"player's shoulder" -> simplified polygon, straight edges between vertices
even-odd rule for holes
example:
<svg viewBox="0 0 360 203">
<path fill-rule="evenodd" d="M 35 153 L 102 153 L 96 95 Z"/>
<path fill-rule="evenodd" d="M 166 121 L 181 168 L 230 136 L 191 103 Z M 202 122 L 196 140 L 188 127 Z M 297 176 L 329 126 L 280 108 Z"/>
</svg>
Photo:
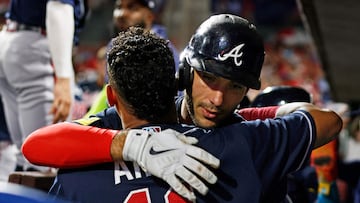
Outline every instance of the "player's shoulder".
<svg viewBox="0 0 360 203">
<path fill-rule="evenodd" d="M 81 125 L 90 126 L 94 126 L 92 125 L 101 119 L 98 117 L 89 117 L 85 118 L 82 118 L 72 121 Z"/>
<path fill-rule="evenodd" d="M 73 122 L 83 125 L 95 126 L 97 127 L 113 129 L 118 130 L 122 129 L 121 120 L 115 108 L 114 107 L 110 107 L 94 115 L 89 116 L 89 117 L 76 120 Z"/>
</svg>

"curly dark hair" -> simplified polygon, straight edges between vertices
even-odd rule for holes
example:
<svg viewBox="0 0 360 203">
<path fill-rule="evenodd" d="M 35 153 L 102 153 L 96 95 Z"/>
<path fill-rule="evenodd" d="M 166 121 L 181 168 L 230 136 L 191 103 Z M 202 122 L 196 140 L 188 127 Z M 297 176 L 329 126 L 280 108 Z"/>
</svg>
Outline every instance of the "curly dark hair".
<svg viewBox="0 0 360 203">
<path fill-rule="evenodd" d="M 126 31 L 120 32 L 119 35 L 112 40 L 112 47 L 108 54 L 108 71 L 110 84 L 114 87 L 120 97 L 122 97 L 133 111 L 132 113 L 137 117 L 152 122 L 156 122 L 167 114 L 174 103 L 174 96 L 176 92 L 175 79 L 175 66 L 172 52 L 168 46 L 168 41 L 161 38 L 150 32 L 138 27 L 131 27 Z"/>
</svg>

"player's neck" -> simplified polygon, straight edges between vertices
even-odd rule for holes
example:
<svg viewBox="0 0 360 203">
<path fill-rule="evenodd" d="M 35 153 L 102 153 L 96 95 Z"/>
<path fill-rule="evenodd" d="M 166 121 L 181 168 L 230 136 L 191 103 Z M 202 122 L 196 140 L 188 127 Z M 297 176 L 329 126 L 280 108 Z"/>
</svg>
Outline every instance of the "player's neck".
<svg viewBox="0 0 360 203">
<path fill-rule="evenodd" d="M 181 109 L 180 113 L 181 115 L 179 117 L 179 122 L 185 124 L 191 124 L 189 125 L 193 124 L 191 117 L 186 104 L 186 100 L 185 97 L 182 101 L 181 105 Z"/>
</svg>

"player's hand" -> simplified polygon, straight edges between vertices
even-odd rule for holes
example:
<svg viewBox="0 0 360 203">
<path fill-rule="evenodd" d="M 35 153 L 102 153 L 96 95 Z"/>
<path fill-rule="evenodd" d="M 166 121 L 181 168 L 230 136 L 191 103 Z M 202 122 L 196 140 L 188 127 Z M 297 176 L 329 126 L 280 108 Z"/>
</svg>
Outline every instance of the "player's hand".
<svg viewBox="0 0 360 203">
<path fill-rule="evenodd" d="M 68 118 L 70 111 L 72 99 L 70 79 L 66 78 L 57 78 L 56 81 L 54 89 L 54 100 L 50 110 L 50 113 L 54 115 L 53 118 L 53 123 L 56 123 L 60 121 L 64 121 Z"/>
<path fill-rule="evenodd" d="M 128 161 L 135 161 L 146 171 L 164 180 L 180 195 L 190 200 L 195 200 L 195 194 L 186 187 L 184 181 L 203 195 L 207 194 L 208 188 L 197 176 L 199 176 L 212 185 L 217 181 L 217 177 L 203 164 L 206 164 L 214 168 L 219 167 L 220 161 L 215 157 L 201 148 L 191 145 L 197 143 L 197 139 L 193 137 L 188 137 L 173 130 L 168 129 L 159 133 L 151 133 L 141 130 L 131 130 L 128 132 L 123 151 L 123 160 Z"/>
</svg>

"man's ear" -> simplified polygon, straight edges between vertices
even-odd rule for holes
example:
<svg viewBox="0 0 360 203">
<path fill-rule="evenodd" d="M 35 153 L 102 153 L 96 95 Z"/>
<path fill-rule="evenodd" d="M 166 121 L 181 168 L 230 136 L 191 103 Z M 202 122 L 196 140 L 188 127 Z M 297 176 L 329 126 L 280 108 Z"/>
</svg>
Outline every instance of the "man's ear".
<svg viewBox="0 0 360 203">
<path fill-rule="evenodd" d="M 111 85 L 109 84 L 107 84 L 106 88 L 107 98 L 109 106 L 114 106 L 116 103 L 116 95 Z"/>
</svg>

